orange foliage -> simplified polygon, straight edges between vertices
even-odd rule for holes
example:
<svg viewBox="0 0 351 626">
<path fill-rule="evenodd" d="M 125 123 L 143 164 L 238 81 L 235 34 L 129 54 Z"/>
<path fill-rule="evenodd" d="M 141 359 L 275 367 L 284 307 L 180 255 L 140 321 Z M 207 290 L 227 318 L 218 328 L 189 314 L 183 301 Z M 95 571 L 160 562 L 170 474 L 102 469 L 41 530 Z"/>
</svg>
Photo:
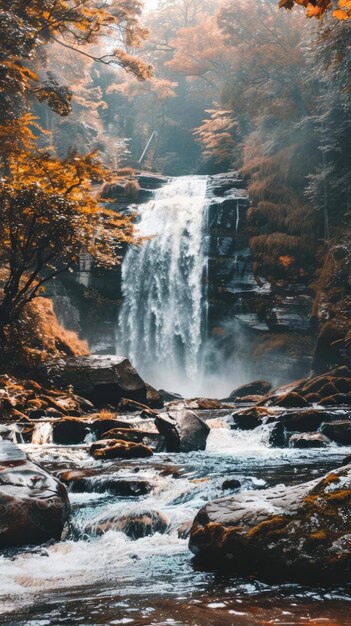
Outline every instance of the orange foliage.
<svg viewBox="0 0 351 626">
<path fill-rule="evenodd" d="M 306 17 L 310 18 L 314 17 L 320 19 L 328 11 L 332 9 L 333 5 L 331 0 L 279 0 L 279 7 L 281 8 L 292 9 L 295 4 L 303 6 L 306 8 Z M 337 9 L 333 10 L 333 16 L 339 20 L 348 20 L 351 16 L 351 0 L 339 0 Z"/>
</svg>

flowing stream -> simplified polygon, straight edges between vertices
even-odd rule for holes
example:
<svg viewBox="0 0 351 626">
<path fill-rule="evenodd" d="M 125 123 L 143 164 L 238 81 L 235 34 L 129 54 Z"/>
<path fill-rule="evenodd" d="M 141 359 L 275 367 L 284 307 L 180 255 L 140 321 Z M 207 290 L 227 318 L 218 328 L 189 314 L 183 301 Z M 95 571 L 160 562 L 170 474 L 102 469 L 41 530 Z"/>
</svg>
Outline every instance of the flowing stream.
<svg viewBox="0 0 351 626">
<path fill-rule="evenodd" d="M 51 443 L 48 429 L 38 429 L 34 441 L 47 440 L 45 444 L 28 444 L 21 446 L 31 458 L 53 472 L 70 468 L 95 468 L 119 478 L 145 480 L 152 486 L 148 495 L 129 497 L 117 496 L 107 489 L 101 492 L 93 481 L 91 491 L 71 491 L 69 495 L 72 507 L 69 531 L 61 542 L 50 542 L 42 546 L 6 550 L 0 557 L 0 588 L 1 624 L 16 626 L 82 625 L 117 624 L 168 626 L 222 625 L 254 626 L 307 624 L 337 626 L 350 624 L 350 590 L 345 587 L 318 588 L 289 584 L 271 584 L 199 570 L 195 567 L 185 539 L 178 530 L 190 523 L 201 506 L 210 499 L 229 494 L 221 488 L 226 478 L 238 478 L 242 489 L 263 489 L 270 485 L 299 483 L 316 477 L 337 466 L 350 449 L 333 446 L 325 450 L 272 449 L 267 446 L 267 433 L 264 427 L 253 431 L 234 431 L 229 428 L 230 416 L 223 411 L 202 413 L 212 427 L 208 440 L 207 451 L 187 454 L 156 454 L 153 458 L 128 461 L 95 462 L 88 454 L 87 446 L 58 446 Z M 165 534 L 158 533 L 133 540 L 121 532 L 110 530 L 100 537 L 95 534 L 94 520 L 111 512 L 115 515 L 147 511 L 159 511 L 168 517 L 169 525 Z"/>
<path fill-rule="evenodd" d="M 147 238 L 141 248 L 129 250 L 123 263 L 122 271 L 123 303 L 119 319 L 119 338 L 118 353 L 126 354 L 142 376 L 146 376 L 149 382 L 165 388 L 174 388 L 184 393 L 195 392 L 201 384 L 199 378 L 202 372 L 203 340 L 206 334 L 206 274 L 207 260 L 204 235 L 207 215 L 207 177 L 184 176 L 172 179 L 167 185 L 155 192 L 153 199 L 141 206 L 138 226 L 141 236 Z"/>
</svg>

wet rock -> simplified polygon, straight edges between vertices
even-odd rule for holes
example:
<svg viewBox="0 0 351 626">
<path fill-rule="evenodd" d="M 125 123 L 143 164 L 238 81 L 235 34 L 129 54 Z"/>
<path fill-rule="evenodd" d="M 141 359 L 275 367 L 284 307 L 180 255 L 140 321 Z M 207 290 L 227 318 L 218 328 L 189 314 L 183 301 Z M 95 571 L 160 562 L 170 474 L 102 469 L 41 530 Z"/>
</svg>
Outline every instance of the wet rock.
<svg viewBox="0 0 351 626">
<path fill-rule="evenodd" d="M 289 447 L 302 449 L 309 448 L 325 448 L 330 444 L 330 440 L 321 433 L 302 433 L 300 434 L 294 434 L 290 436 L 289 441 Z"/>
<path fill-rule="evenodd" d="M 345 420 L 336 420 L 332 422 L 327 423 L 323 423 L 320 428 L 320 432 L 327 437 L 333 441 L 341 445 L 351 445 L 351 419 Z"/>
<path fill-rule="evenodd" d="M 151 409 L 146 405 L 126 398 L 121 398 L 118 404 L 118 409 L 122 412 L 134 412 L 141 411 L 149 417 L 154 418 L 157 413 L 155 410 Z"/>
<path fill-rule="evenodd" d="M 223 406 L 222 403 L 218 400 L 210 398 L 195 398 L 185 401 L 184 404 L 185 408 L 193 410 L 218 410 L 224 407 Z"/>
<path fill-rule="evenodd" d="M 308 409 L 303 411 L 284 413 L 276 419 L 283 424 L 288 431 L 295 431 L 303 433 L 316 431 L 322 423 L 330 419 L 330 415 L 326 411 L 312 409 Z"/>
<path fill-rule="evenodd" d="M 189 538 L 192 525 L 192 520 L 188 520 L 188 521 L 183 522 L 178 528 L 177 534 L 179 539 L 187 539 Z"/>
<path fill-rule="evenodd" d="M 39 544 L 51 539 L 59 539 L 69 513 L 69 503 L 66 490 L 63 484 L 37 465 L 29 461 L 24 453 L 14 443 L 1 441 L 0 446 L 0 548 L 30 544 Z"/>
<path fill-rule="evenodd" d="M 53 431 L 53 442 L 57 444 L 72 445 L 83 443 L 89 431 L 88 425 L 77 418 L 71 417 L 66 417 L 54 423 L 52 427 Z"/>
<path fill-rule="evenodd" d="M 164 534 L 167 530 L 169 525 L 169 519 L 164 513 L 154 510 L 145 510 L 138 512 L 133 512 L 123 515 L 119 513 L 110 513 L 101 517 L 98 517 L 91 521 L 85 528 L 86 532 L 92 533 L 98 535 L 102 535 L 109 531 L 113 531 L 122 532 L 127 535 L 130 539 L 136 540 L 140 538 L 153 535 L 156 533 Z"/>
<path fill-rule="evenodd" d="M 286 432 L 283 423 L 277 421 L 272 427 L 270 432 L 268 441 L 270 446 L 275 447 L 285 447 L 286 443 Z"/>
<path fill-rule="evenodd" d="M 310 406 L 306 399 L 299 394 L 295 392 L 289 392 L 279 397 L 272 401 L 271 400 L 271 404 L 275 404 L 278 406 L 286 408 L 301 408 Z"/>
<path fill-rule="evenodd" d="M 240 489 L 241 485 L 240 481 L 237 479 L 234 478 L 230 479 L 226 479 L 222 484 L 222 489 L 225 490 L 235 490 Z"/>
<path fill-rule="evenodd" d="M 197 514 L 192 527 L 189 546 L 200 562 L 212 569 L 225 567 L 234 573 L 254 573 L 262 577 L 289 578 L 293 580 L 307 580 L 310 584 L 321 580 L 338 580 L 349 581 L 351 572 L 350 529 L 351 521 L 351 464 L 328 474 L 324 478 L 289 487 L 281 485 L 258 492 L 246 491 L 206 504 Z"/>
<path fill-rule="evenodd" d="M 168 178 L 162 175 L 150 174 L 145 172 L 137 176 L 140 186 L 146 189 L 153 189 L 151 190 L 157 189 L 168 182 Z"/>
<path fill-rule="evenodd" d="M 92 422 L 90 428 L 98 440 L 101 436 L 108 431 L 117 428 L 121 428 L 125 429 L 133 427 L 129 422 L 123 420 L 119 420 L 112 417 L 110 418 L 100 418 Z"/>
<path fill-rule="evenodd" d="M 108 431 L 101 436 L 101 439 L 115 439 L 137 443 L 141 443 L 157 451 L 161 451 L 164 445 L 164 438 L 157 432 L 145 431 L 137 429 L 129 428 L 125 429 L 121 428 L 117 428 Z"/>
<path fill-rule="evenodd" d="M 163 389 L 160 389 L 159 392 L 164 402 L 169 402 L 173 400 L 182 400 L 183 398 L 180 394 L 169 392 Z"/>
<path fill-rule="evenodd" d="M 337 394 L 327 397 L 324 398 L 319 401 L 320 406 L 350 406 L 351 404 L 351 398 L 350 394 L 345 394 L 337 393 Z"/>
<path fill-rule="evenodd" d="M 72 385 L 76 393 L 80 394 L 85 397 L 96 406 L 105 406 L 109 404 L 117 406 L 122 397 L 134 400 L 147 404 L 147 389 L 146 385 L 127 358 L 120 356 L 91 356 L 89 357 L 72 357 L 64 359 L 55 359 L 48 362 L 40 371 L 42 377 L 52 383 L 55 387 L 64 388 Z"/>
<path fill-rule="evenodd" d="M 254 429 L 262 424 L 262 420 L 261 416 L 256 413 L 258 412 L 243 412 L 235 413 L 235 411 L 232 415 L 233 419 L 232 429 L 250 430 Z"/>
<path fill-rule="evenodd" d="M 150 384 L 146 383 L 146 402 L 147 406 L 153 409 L 159 409 L 163 408 L 164 404 L 164 402 L 160 392 L 153 388 Z"/>
<path fill-rule="evenodd" d="M 205 450 L 207 438 L 210 430 L 206 423 L 193 412 L 188 410 L 182 410 L 167 414 L 158 415 L 155 420 L 155 424 L 158 430 L 165 438 L 166 452 L 187 452 L 201 450 Z"/>
<path fill-rule="evenodd" d="M 266 381 L 254 381 L 250 383 L 244 385 L 232 391 L 226 400 L 228 401 L 232 401 L 238 398 L 242 398 L 246 396 L 255 395 L 265 395 L 269 392 L 271 388 L 271 384 Z"/>
<path fill-rule="evenodd" d="M 120 458 L 121 459 L 143 458 L 152 456 L 153 452 L 150 448 L 142 444 L 113 439 L 107 439 L 98 441 L 92 444 L 90 448 L 90 454 L 97 460 L 103 460 Z"/>
<path fill-rule="evenodd" d="M 127 478 L 121 478 L 120 475 L 111 473 L 107 474 L 86 470 L 70 470 L 59 473 L 59 479 L 73 492 L 93 492 L 102 493 L 107 492 L 120 497 L 137 497 L 146 495 L 152 491 L 152 484 L 148 481 L 143 479 Z"/>
<path fill-rule="evenodd" d="M 248 395 L 250 396 L 239 397 L 234 400 L 235 404 L 242 403 L 258 403 L 266 400 L 265 396 L 257 395 Z"/>
</svg>

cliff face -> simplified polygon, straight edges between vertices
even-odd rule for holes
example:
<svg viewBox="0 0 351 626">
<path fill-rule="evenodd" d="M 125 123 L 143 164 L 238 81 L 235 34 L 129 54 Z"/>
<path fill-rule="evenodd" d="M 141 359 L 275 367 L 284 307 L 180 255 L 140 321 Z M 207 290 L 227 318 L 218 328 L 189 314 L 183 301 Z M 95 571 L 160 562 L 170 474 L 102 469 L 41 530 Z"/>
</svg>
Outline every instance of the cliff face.
<svg viewBox="0 0 351 626">
<path fill-rule="evenodd" d="M 205 233 L 208 258 L 208 272 L 205 278 L 208 303 L 208 341 L 207 368 L 218 371 L 235 367 L 240 363 L 246 378 L 265 375 L 279 384 L 308 374 L 311 366 L 318 372 L 345 361 L 345 346 L 348 341 L 347 307 L 350 272 L 345 279 L 345 264 L 350 255 L 342 246 L 337 247 L 330 258 L 322 251 L 320 264 L 325 270 L 318 270 L 318 262 L 306 243 L 292 241 L 293 237 L 270 235 L 271 253 L 267 254 L 266 236 L 264 256 L 260 250 L 260 238 L 265 227 L 253 221 L 253 212 L 244 181 L 233 173 L 210 176 L 208 180 L 208 207 Z M 80 327 L 82 336 L 87 339 L 93 352 L 102 354 L 114 353 L 116 343 L 116 323 L 122 299 L 121 278 L 121 265 L 112 270 L 100 270 L 87 258 L 81 260 L 80 268 L 57 284 L 53 296 L 57 313 L 66 326 L 75 330 Z M 145 200 L 145 191 L 151 192 L 166 180 L 143 176 L 139 201 Z M 112 206 L 119 210 L 129 210 L 130 205 L 123 197 L 121 202 L 115 200 Z M 319 326 L 321 334 L 312 363 Z M 337 325 L 330 325 L 333 314 L 338 317 Z M 121 191 L 109 189 L 109 193 L 120 195 Z M 334 353 L 329 352 L 332 343 Z"/>
<path fill-rule="evenodd" d="M 314 331 L 310 321 L 313 296 L 307 277 L 299 271 L 285 275 L 284 268 L 281 276 L 262 277 L 257 270 L 251 248 L 252 236 L 259 234 L 251 222 L 251 204 L 243 181 L 233 177 L 220 175 L 211 177 L 209 187 L 213 196 L 208 213 L 208 245 L 209 255 L 208 288 L 209 307 L 208 326 L 213 348 L 212 355 L 218 355 L 235 365 L 235 361 L 247 364 L 247 376 L 260 375 L 264 372 L 273 380 L 284 382 L 308 373 L 310 366 L 314 341 Z M 280 256 L 284 257 L 284 247 Z M 228 183 L 232 186 L 226 189 Z"/>
</svg>

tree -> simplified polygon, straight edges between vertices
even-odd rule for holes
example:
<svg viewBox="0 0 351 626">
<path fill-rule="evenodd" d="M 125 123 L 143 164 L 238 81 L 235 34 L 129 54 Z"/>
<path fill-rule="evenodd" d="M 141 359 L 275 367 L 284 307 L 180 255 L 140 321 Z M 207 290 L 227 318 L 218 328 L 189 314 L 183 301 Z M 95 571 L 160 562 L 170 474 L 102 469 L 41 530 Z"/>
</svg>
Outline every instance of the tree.
<svg viewBox="0 0 351 626">
<path fill-rule="evenodd" d="M 73 153 L 63 161 L 45 153 L 31 153 L 19 150 L 11 160 L 9 174 L 0 184 L 0 253 L 2 272 L 3 293 L 0 299 L 0 329 L 18 320 L 26 304 L 42 293 L 42 288 L 47 282 L 76 263 L 81 253 L 86 250 L 100 265 L 109 266 L 116 262 L 116 250 L 121 244 L 133 242 L 133 216 L 123 216 L 113 211 L 101 207 L 99 195 L 91 192 L 91 182 L 100 180 L 107 175 L 93 155 L 79 156 Z"/>
<path fill-rule="evenodd" d="M 283 7 L 290 10 L 297 4 L 306 8 L 306 15 L 309 19 L 313 17 L 320 19 L 326 13 L 333 9 L 333 4 L 331 0 L 279 0 L 279 8 Z M 351 0 L 338 0 L 337 7 L 333 11 L 333 16 L 338 20 L 347 20 L 351 18 Z"/>
<path fill-rule="evenodd" d="M 104 67 L 119 67 L 143 80 L 150 76 L 151 66 L 130 53 L 132 49 L 139 46 L 148 33 L 138 24 L 142 6 L 138 0 L 14 0 L 10 3 L 5 0 L 0 0 L 0 26 L 2 34 L 0 41 L 0 138 L 2 146 L 0 161 L 0 256 L 2 264 L 0 279 L 0 340 L 2 351 L 6 351 L 10 328 L 18 323 L 26 306 L 38 296 L 47 282 L 76 263 L 81 253 L 86 250 L 99 264 L 107 266 L 117 262 L 118 246 L 133 242 L 134 231 L 131 216 L 123 216 L 102 206 L 98 192 L 93 184 L 108 179 L 109 174 L 99 163 L 95 154 L 79 155 L 74 148 L 60 160 L 50 144 L 50 134 L 42 129 L 38 119 L 32 112 L 33 103 L 46 104 L 53 113 L 65 118 L 72 112 L 73 88 L 61 85 L 52 71 L 43 76 L 42 68 L 46 63 L 48 45 L 54 43 L 59 48 L 79 55 L 91 64 L 98 62 Z M 112 36 L 119 42 L 117 47 L 111 47 Z"/>
</svg>

